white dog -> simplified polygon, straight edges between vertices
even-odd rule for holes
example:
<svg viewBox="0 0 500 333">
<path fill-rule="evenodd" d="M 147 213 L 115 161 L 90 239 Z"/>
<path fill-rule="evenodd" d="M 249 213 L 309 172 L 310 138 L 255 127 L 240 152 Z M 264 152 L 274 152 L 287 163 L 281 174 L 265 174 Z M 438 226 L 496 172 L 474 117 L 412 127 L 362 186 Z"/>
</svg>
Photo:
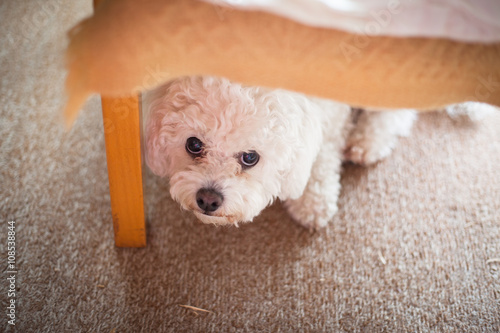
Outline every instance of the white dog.
<svg viewBox="0 0 500 333">
<path fill-rule="evenodd" d="M 286 91 L 243 86 L 224 79 L 209 77 L 187 77 L 176 80 L 158 88 L 144 98 L 148 113 L 146 127 L 146 162 L 156 175 L 169 178 L 171 196 L 185 209 L 193 212 L 202 222 L 220 225 L 250 221 L 276 199 L 282 200 L 292 217 L 303 226 L 316 229 L 325 226 L 337 212 L 337 201 L 340 190 L 340 176 L 342 161 L 350 161 L 360 164 L 371 164 L 389 155 L 399 136 L 408 135 L 416 116 L 415 111 L 407 110 L 381 112 L 353 111 L 350 106 Z"/>
</svg>

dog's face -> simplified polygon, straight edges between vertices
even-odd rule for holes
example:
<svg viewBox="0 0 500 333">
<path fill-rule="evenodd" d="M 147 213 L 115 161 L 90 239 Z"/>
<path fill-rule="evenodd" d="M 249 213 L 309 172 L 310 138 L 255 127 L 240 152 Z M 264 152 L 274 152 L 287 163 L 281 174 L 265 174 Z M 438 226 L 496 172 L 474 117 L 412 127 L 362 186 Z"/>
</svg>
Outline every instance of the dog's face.
<svg viewBox="0 0 500 333">
<path fill-rule="evenodd" d="M 193 212 L 202 222 L 217 224 L 234 224 L 251 220 L 276 198 L 286 199 L 300 196 L 308 179 L 312 162 L 311 152 L 300 138 L 300 131 L 303 112 L 296 106 L 286 111 L 286 104 L 295 104 L 286 97 L 279 98 L 274 94 L 255 88 L 246 88 L 223 79 L 192 77 L 174 81 L 158 89 L 150 102 L 146 133 L 147 150 L 146 159 L 149 166 L 156 175 L 170 178 L 170 195 L 185 209 Z"/>
</svg>

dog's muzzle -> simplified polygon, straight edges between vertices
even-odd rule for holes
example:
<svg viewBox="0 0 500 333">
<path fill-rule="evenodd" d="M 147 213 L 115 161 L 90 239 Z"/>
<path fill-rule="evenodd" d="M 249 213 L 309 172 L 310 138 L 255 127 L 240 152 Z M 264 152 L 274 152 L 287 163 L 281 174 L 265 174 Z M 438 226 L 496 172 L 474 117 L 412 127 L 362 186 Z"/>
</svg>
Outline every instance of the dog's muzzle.
<svg viewBox="0 0 500 333">
<path fill-rule="evenodd" d="M 196 201 L 198 206 L 206 215 L 210 215 L 210 213 L 215 212 L 222 204 L 224 199 L 221 193 L 211 188 L 202 188 L 197 192 L 196 197 Z"/>
</svg>

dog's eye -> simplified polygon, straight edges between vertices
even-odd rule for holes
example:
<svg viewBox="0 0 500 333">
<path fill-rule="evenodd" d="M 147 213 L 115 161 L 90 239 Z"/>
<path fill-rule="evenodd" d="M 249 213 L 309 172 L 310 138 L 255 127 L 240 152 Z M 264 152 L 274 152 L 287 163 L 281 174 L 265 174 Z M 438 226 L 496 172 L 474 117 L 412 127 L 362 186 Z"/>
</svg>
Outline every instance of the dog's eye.
<svg viewBox="0 0 500 333">
<path fill-rule="evenodd" d="M 254 151 L 249 151 L 251 152 L 245 152 L 241 154 L 240 158 L 240 162 L 242 165 L 242 166 L 247 168 L 255 166 L 258 162 L 260 157 L 258 153 Z"/>
<path fill-rule="evenodd" d="M 198 155 L 202 153 L 203 149 L 203 142 L 197 138 L 195 137 L 191 137 L 187 139 L 185 148 L 187 152 L 193 155 Z"/>
</svg>

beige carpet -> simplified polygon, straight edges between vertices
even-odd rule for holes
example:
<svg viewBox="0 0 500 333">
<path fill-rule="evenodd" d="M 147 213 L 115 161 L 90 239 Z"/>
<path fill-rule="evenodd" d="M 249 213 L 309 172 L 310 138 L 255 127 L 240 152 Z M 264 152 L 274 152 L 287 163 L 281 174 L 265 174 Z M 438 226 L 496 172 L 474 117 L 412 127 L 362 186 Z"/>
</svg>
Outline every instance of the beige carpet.
<svg viewBox="0 0 500 333">
<path fill-rule="evenodd" d="M 64 31 L 91 12 L 90 0 L 70 2 L 50 1 L 0 1 L 0 246 L 2 259 L 0 332 L 493 332 L 500 330 L 500 113 L 475 126 L 456 123 L 443 114 L 422 115 L 411 138 L 404 139 L 392 157 L 372 168 L 346 166 L 339 213 L 325 230 L 311 234 L 292 222 L 278 202 L 251 223 L 237 228 L 218 228 L 201 224 L 170 200 L 165 182 L 148 173 L 146 197 L 148 220 L 148 247 L 143 249 L 114 248 L 100 105 L 97 97 L 89 101 L 71 133 L 64 133 L 58 121 L 64 77 L 61 54 L 65 44 Z M 16 297 L 8 297 L 7 249 L 8 221 L 16 221 Z M 11 298 L 16 300 L 16 326 L 9 325 L 5 309 Z M 211 312 L 192 311 L 180 305 L 196 306 Z"/>
</svg>

